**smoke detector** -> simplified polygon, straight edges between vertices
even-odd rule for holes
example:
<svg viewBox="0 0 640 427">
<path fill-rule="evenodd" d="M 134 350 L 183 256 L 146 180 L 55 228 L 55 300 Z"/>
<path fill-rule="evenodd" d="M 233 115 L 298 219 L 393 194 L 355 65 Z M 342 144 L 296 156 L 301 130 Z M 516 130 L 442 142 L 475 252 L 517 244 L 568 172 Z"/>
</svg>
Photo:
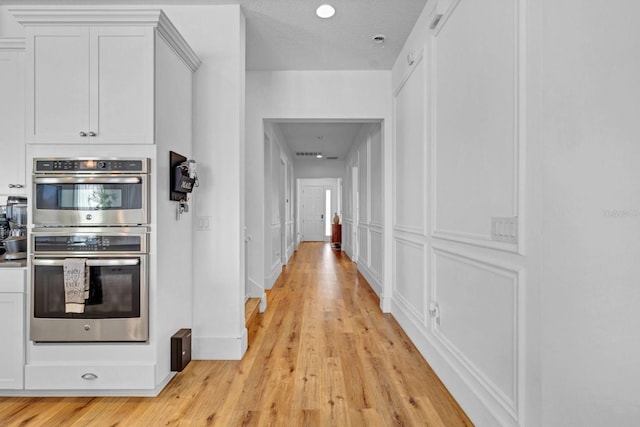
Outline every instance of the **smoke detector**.
<svg viewBox="0 0 640 427">
<path fill-rule="evenodd" d="M 372 40 L 377 44 L 381 44 L 383 47 L 384 45 L 385 39 L 385 35 L 383 34 L 377 34 L 372 37 Z"/>
</svg>

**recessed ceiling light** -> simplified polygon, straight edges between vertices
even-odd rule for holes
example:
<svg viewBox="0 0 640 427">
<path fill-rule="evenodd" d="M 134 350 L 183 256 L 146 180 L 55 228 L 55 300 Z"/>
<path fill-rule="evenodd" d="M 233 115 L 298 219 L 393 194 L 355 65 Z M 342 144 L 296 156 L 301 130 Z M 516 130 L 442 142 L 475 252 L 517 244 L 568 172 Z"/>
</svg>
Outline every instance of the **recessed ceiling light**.
<svg viewBox="0 0 640 427">
<path fill-rule="evenodd" d="M 317 156 L 316 154 L 316 158 L 321 158 L 324 156 L 322 154 L 318 154 Z"/>
<path fill-rule="evenodd" d="M 316 13 L 318 17 L 326 19 L 327 18 L 331 18 L 335 13 L 335 8 L 328 4 L 323 4 L 317 8 Z"/>
</svg>

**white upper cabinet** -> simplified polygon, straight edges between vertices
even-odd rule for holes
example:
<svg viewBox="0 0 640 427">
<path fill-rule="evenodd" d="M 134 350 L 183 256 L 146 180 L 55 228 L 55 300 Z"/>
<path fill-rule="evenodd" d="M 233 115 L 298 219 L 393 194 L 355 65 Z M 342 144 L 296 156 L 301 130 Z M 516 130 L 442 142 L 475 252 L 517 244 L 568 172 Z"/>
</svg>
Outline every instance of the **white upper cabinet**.
<svg viewBox="0 0 640 427">
<path fill-rule="evenodd" d="M 26 138 L 29 143 L 153 143 L 153 29 L 141 27 L 102 27 L 77 26 L 73 27 L 32 27 L 27 40 L 27 124 Z"/>
<path fill-rule="evenodd" d="M 89 132 L 94 132 L 96 141 L 104 143 L 154 143 L 154 36 L 152 28 L 112 27 L 95 27 L 90 29 L 90 60 L 89 81 L 90 85 Z"/>
<path fill-rule="evenodd" d="M 0 172 L 0 194 L 26 194 L 25 181 L 24 107 L 24 39 L 5 38 L 0 40 L 0 149 L 4 160 Z"/>
<path fill-rule="evenodd" d="M 199 60 L 159 9 L 76 8 L 53 8 L 32 6 L 10 10 L 26 30 L 26 143 L 153 144 L 156 100 L 155 71 L 155 38 L 160 35 L 173 47 L 173 51 L 194 71 L 199 64 Z"/>
<path fill-rule="evenodd" d="M 28 112 L 27 116 L 26 137 L 29 143 L 46 142 L 81 142 L 79 132 L 88 132 L 89 122 L 89 57 L 88 28 L 77 27 L 65 28 L 36 28 L 33 35 L 28 36 L 27 96 Z"/>
</svg>

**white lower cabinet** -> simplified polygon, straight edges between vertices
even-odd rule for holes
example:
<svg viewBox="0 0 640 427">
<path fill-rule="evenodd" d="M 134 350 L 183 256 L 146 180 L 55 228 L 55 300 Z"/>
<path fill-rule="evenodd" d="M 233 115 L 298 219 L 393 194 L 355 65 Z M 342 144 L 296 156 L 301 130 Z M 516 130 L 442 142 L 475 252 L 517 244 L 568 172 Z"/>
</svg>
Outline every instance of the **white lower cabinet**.
<svg viewBox="0 0 640 427">
<path fill-rule="evenodd" d="M 51 364 L 43 365 L 26 365 L 25 370 L 25 389 L 30 390 L 143 390 L 155 388 L 155 365 L 100 365 L 96 364 L 80 365 L 76 364 L 72 366 Z"/>
<path fill-rule="evenodd" d="M 0 389 L 9 390 L 19 390 L 24 388 L 25 338 L 25 312 L 24 295 L 25 270 L 20 268 L 1 268 L 0 274 Z"/>
</svg>

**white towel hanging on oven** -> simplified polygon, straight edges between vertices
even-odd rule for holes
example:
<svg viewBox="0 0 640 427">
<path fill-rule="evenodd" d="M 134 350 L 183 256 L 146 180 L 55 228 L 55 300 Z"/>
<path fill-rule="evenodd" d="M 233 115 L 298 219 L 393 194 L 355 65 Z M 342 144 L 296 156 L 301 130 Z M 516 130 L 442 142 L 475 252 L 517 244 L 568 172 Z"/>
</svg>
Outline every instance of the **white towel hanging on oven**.
<svg viewBox="0 0 640 427">
<path fill-rule="evenodd" d="M 65 313 L 83 313 L 85 301 L 88 297 L 89 291 L 89 268 L 86 264 L 86 259 L 82 258 L 65 258 L 63 265 L 64 281 L 65 303 Z"/>
</svg>

